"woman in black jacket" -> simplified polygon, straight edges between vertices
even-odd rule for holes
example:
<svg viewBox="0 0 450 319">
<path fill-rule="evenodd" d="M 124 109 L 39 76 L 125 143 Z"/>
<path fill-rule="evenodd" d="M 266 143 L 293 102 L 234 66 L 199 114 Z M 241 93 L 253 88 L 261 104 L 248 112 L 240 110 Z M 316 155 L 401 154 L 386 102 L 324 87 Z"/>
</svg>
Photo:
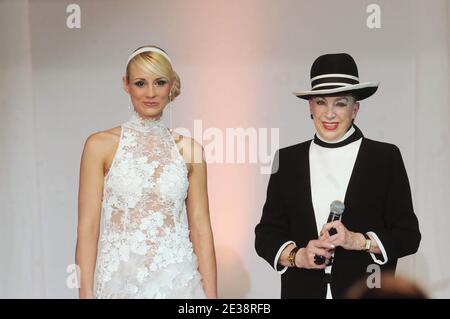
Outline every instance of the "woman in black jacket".
<svg viewBox="0 0 450 319">
<path fill-rule="evenodd" d="M 324 54 L 316 59 L 311 69 L 311 90 L 293 93 L 300 98 L 308 100 L 316 131 L 314 139 L 279 150 L 276 155 L 261 219 L 255 230 L 255 246 L 257 253 L 282 274 L 281 298 L 342 298 L 354 282 L 370 274 L 371 269 L 395 271 L 398 258 L 415 253 L 421 240 L 417 218 L 414 213 L 408 178 L 399 149 L 394 145 L 366 139 L 359 128 L 353 123 L 359 109 L 359 102 L 375 93 L 378 87 L 376 82 L 359 83 L 357 65 L 349 54 Z M 327 223 L 332 201 L 332 209 L 341 209 L 341 219 Z"/>
</svg>

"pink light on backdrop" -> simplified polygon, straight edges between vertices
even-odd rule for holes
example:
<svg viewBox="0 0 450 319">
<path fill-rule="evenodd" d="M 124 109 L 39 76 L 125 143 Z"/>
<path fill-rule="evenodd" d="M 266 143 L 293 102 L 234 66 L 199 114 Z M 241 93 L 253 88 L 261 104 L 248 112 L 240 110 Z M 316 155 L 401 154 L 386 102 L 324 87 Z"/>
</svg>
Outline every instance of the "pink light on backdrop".
<svg viewBox="0 0 450 319">
<path fill-rule="evenodd" d="M 259 74 L 257 61 L 260 57 L 264 20 L 264 11 L 259 8 L 256 15 L 255 9 L 261 3 L 257 1 L 190 1 L 180 5 L 176 19 L 182 19 L 182 24 L 190 26 L 188 30 L 182 30 L 178 39 L 186 49 L 181 59 L 188 65 L 185 74 L 189 74 L 189 79 L 184 88 L 186 100 L 190 100 L 189 110 L 194 110 L 194 119 L 202 119 L 203 131 L 209 127 L 219 128 L 225 137 L 226 128 L 245 128 L 258 126 L 257 93 L 255 86 L 255 76 Z M 259 164 L 240 164 L 208 163 L 208 183 L 211 215 L 217 251 L 219 278 L 219 288 L 222 296 L 237 297 L 244 297 L 250 288 L 248 270 L 245 264 L 248 260 L 248 251 L 253 251 L 255 206 L 252 193 L 255 174 L 259 174 Z M 194 14 L 184 15 L 183 10 L 188 10 Z"/>
</svg>

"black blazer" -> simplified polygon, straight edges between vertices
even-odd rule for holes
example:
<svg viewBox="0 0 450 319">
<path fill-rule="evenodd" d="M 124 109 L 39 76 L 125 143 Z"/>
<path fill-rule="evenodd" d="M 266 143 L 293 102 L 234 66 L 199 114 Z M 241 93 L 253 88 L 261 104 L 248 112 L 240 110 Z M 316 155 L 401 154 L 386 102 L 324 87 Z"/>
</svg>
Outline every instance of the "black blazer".
<svg viewBox="0 0 450 319">
<path fill-rule="evenodd" d="M 345 197 L 345 210 L 342 216 L 342 222 L 351 231 L 364 233 L 371 231 L 375 232 L 385 248 L 389 261 L 380 270 L 395 270 L 398 258 L 415 253 L 421 240 L 417 218 L 414 214 L 408 178 L 399 149 L 394 145 L 363 138 L 349 182 Z M 258 254 L 272 266 L 276 255 L 283 243 L 291 240 L 301 247 L 305 247 L 309 241 L 318 237 L 311 196 L 310 182 L 309 149 L 311 140 L 279 150 L 276 155 L 274 165 L 278 162 L 278 171 L 272 173 L 267 187 L 267 196 L 260 223 L 255 228 L 255 247 Z M 343 298 L 346 291 L 355 281 L 371 274 L 366 272 L 368 264 L 375 264 L 369 253 L 358 251 L 348 251 L 338 247 L 335 251 L 332 273 L 331 291 L 334 298 Z M 289 268 L 281 277 L 281 298 L 326 298 L 326 278 L 324 270 L 314 270 L 294 268 Z"/>
</svg>

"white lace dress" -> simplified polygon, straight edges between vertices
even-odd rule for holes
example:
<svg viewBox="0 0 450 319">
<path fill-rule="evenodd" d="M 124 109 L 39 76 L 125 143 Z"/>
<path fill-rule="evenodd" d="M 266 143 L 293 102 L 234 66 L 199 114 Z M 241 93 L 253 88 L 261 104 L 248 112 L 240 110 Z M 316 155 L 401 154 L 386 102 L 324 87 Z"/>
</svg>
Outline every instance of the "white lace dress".
<svg viewBox="0 0 450 319">
<path fill-rule="evenodd" d="M 94 298 L 205 298 L 198 269 L 198 262 L 189 237 L 185 200 L 188 188 L 187 167 L 178 150 L 172 135 L 161 120 L 144 120 L 135 113 L 122 127 L 119 145 L 109 171 L 105 177 L 102 210 L 101 227 L 94 281 Z"/>
</svg>

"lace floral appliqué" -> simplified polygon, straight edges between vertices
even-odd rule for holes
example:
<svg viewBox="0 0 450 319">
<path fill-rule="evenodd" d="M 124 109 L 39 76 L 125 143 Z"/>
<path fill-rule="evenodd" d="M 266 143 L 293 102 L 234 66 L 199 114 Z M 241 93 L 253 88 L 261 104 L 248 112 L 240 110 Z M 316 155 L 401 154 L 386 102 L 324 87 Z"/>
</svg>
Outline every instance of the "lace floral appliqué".
<svg viewBox="0 0 450 319">
<path fill-rule="evenodd" d="M 94 282 L 94 297 L 99 298 L 204 298 L 197 260 L 189 237 L 185 201 L 188 189 L 187 168 L 177 149 L 172 136 L 160 119 L 156 120 L 144 120 L 134 113 L 130 120 L 122 125 L 121 138 L 113 162 L 104 182 L 104 190 L 102 206 L 102 222 Z"/>
</svg>

